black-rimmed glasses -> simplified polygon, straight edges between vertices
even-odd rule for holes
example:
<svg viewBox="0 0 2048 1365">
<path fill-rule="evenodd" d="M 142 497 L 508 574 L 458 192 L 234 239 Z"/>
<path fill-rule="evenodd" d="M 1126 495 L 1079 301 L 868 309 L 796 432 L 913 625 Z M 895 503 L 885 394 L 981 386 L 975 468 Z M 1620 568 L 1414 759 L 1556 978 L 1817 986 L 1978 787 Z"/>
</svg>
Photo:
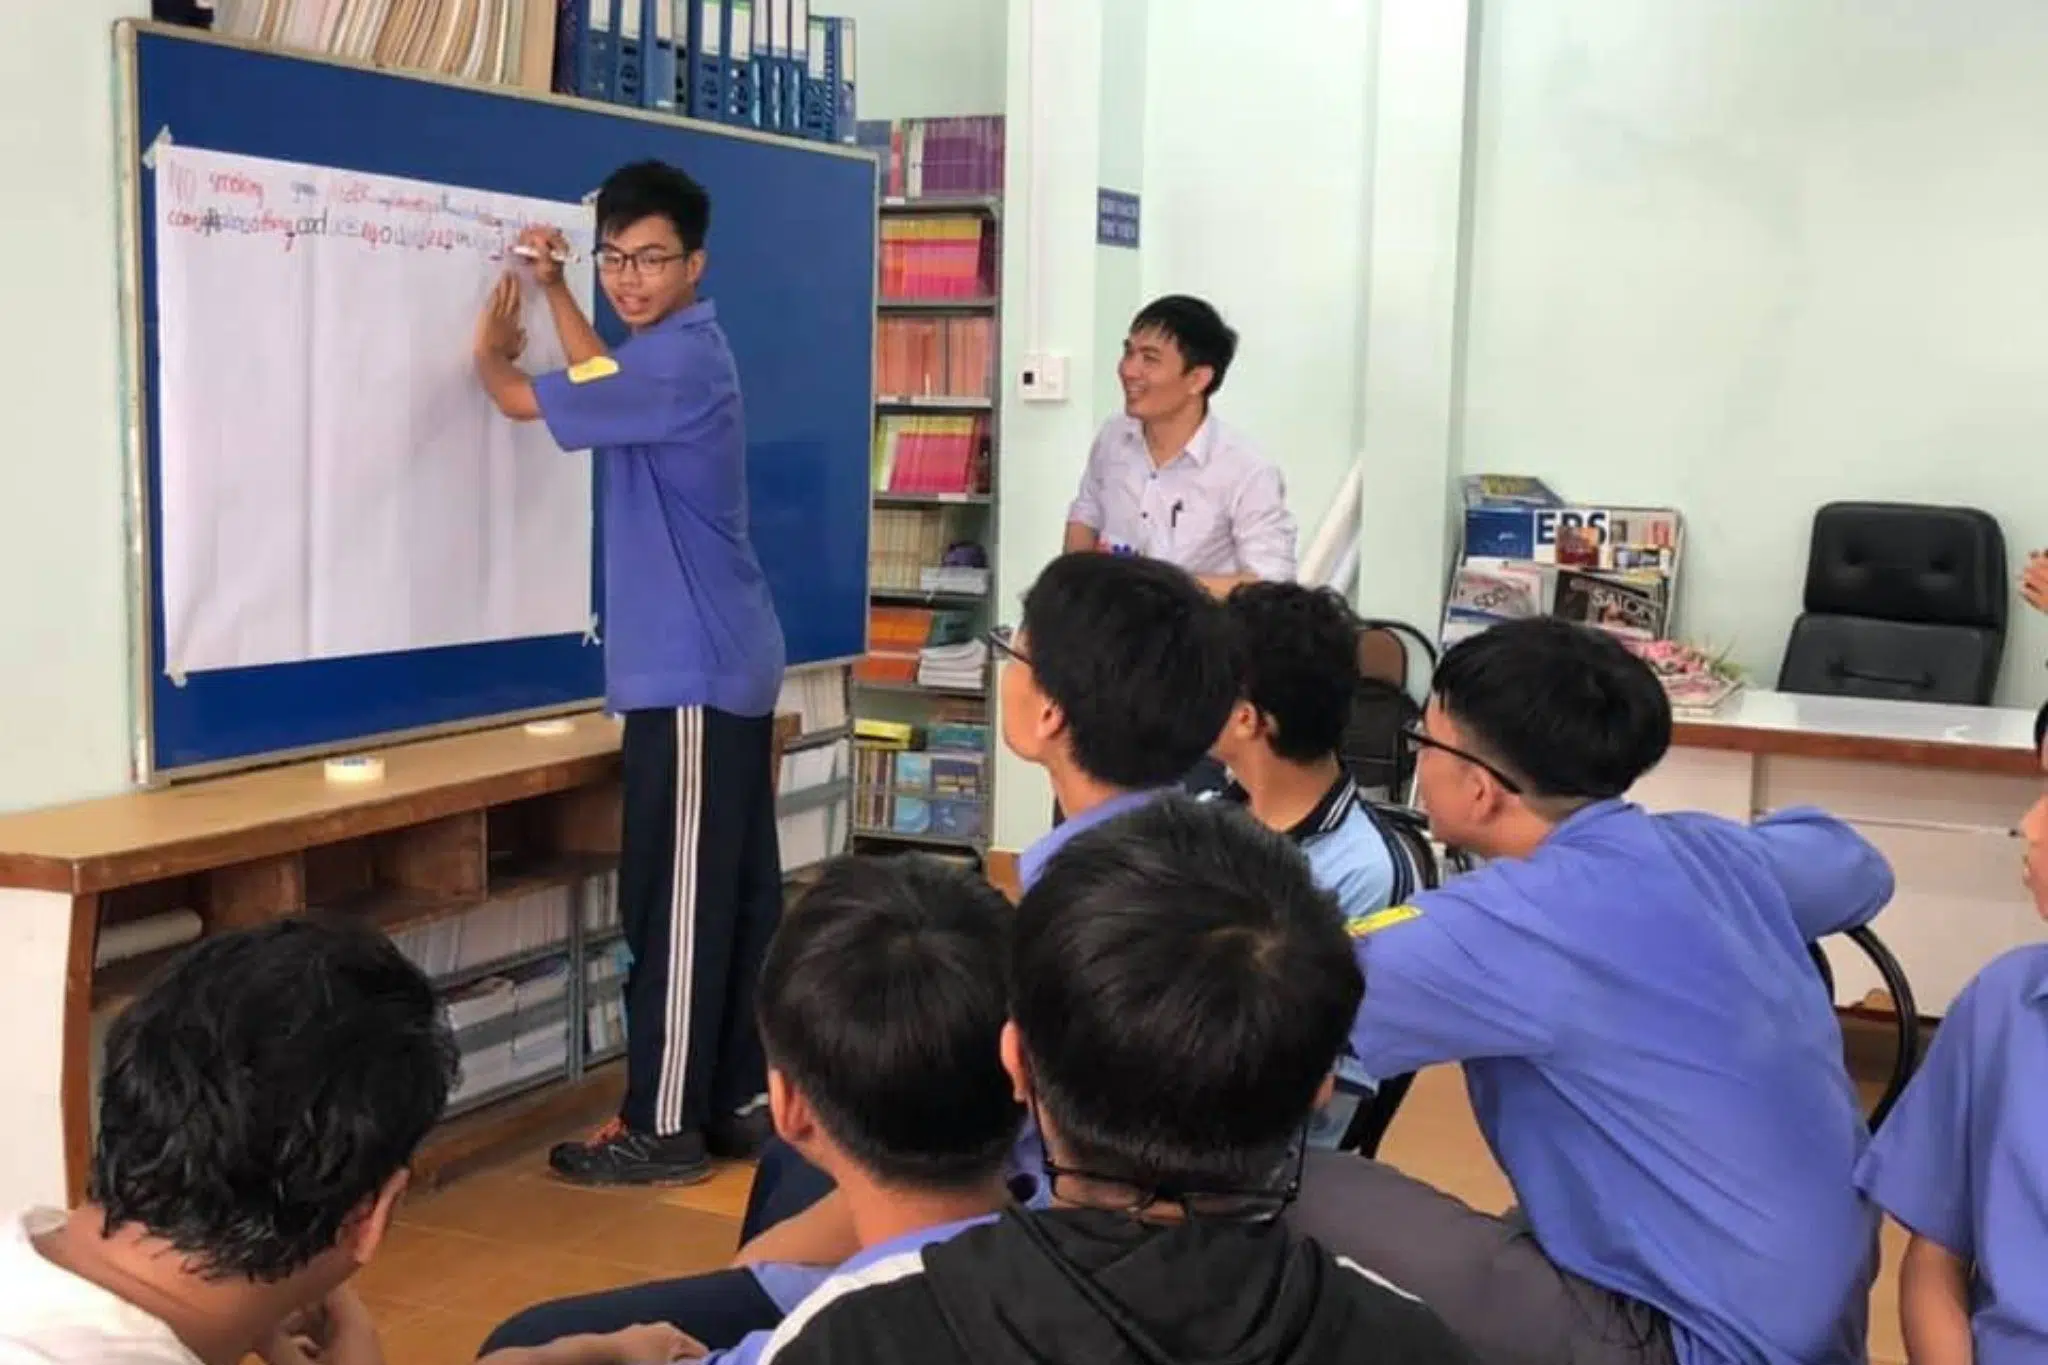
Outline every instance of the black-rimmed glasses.
<svg viewBox="0 0 2048 1365">
<path fill-rule="evenodd" d="M 1306 1125 L 1291 1143 L 1276 1172 L 1277 1183 L 1234 1189 L 1194 1190 L 1163 1183 L 1147 1183 L 1055 1163 L 1048 1152 L 1043 1161 L 1047 1194 L 1056 1201 L 1135 1217 L 1164 1204 L 1178 1206 L 1189 1220 L 1264 1224 L 1277 1220 L 1300 1195 L 1308 1145 Z M 1067 1197 L 1061 1194 L 1062 1181 L 1084 1183 L 1086 1191 L 1075 1191 L 1069 1182 Z M 1120 1197 L 1106 1201 L 1104 1191 L 1116 1192 Z"/>
<path fill-rule="evenodd" d="M 1004 657 L 1028 665 L 1030 661 L 1027 655 L 1018 648 L 1014 642 L 1015 631 L 1013 627 L 1005 626 L 997 626 L 987 631 L 984 638 L 993 650 Z"/>
<path fill-rule="evenodd" d="M 1412 752 L 1425 748 L 1432 749 L 1458 758 L 1475 765 L 1490 775 L 1509 793 L 1519 795 L 1525 793 L 1522 784 L 1501 770 L 1498 766 L 1463 749 L 1437 739 L 1417 725 L 1403 726 L 1402 735 Z"/>
</svg>

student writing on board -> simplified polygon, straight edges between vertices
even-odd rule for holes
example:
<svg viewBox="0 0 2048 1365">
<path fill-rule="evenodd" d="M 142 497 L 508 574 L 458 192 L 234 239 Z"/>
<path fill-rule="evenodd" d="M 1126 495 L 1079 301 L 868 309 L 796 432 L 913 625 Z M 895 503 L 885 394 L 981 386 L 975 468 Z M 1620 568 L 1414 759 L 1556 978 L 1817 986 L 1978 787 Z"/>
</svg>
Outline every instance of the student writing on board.
<svg viewBox="0 0 2048 1365">
<path fill-rule="evenodd" d="M 1282 477 L 1243 435 L 1216 419 L 1209 407 L 1234 358 L 1238 337 L 1206 300 L 1178 295 L 1160 298 L 1141 310 L 1130 325 L 1117 373 L 1125 395 L 1125 412 L 1104 424 L 1093 445 L 1080 488 L 1068 514 L 1064 549 L 1139 554 L 1175 563 L 1220 595 L 1243 581 L 1293 579 L 1296 567 L 1296 521 L 1287 508 Z"/>
<path fill-rule="evenodd" d="M 607 705 L 624 716 L 624 826 L 618 895 L 632 963 L 627 985 L 628 1085 L 620 1115 L 586 1141 L 557 1146 L 550 1164 L 566 1178 L 602 1184 L 685 1183 L 709 1176 L 708 1154 L 746 1156 L 765 1131 L 765 1068 L 754 1023 L 753 984 L 780 912 L 781 880 L 771 776 L 772 718 L 785 662 L 783 633 L 748 532 L 743 405 L 735 364 L 711 301 L 698 298 L 711 205 L 706 191 L 679 169 L 647 161 L 614 172 L 597 196 L 597 271 L 607 298 L 633 335 L 609 350 L 562 282 L 566 244 L 553 229 L 530 229 L 519 245 L 527 264 L 501 281 L 478 325 L 476 371 L 499 410 L 514 420 L 542 420 L 565 451 L 591 448 L 603 463 L 604 641 Z M 541 288 L 570 364 L 565 371 L 530 377 L 519 368 L 521 290 Z"/>
</svg>

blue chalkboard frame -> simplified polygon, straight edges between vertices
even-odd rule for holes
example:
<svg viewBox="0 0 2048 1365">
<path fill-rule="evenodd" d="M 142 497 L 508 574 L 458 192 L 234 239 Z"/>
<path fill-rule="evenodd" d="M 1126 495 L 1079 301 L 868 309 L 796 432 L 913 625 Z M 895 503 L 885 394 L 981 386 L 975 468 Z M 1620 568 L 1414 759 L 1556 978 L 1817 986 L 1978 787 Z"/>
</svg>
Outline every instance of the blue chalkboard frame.
<svg viewBox="0 0 2048 1365">
<path fill-rule="evenodd" d="M 131 21 L 117 25 L 130 341 L 131 508 L 137 668 L 137 778 L 149 782 L 590 706 L 602 696 L 601 651 L 579 634 L 166 676 L 161 578 L 153 182 L 143 158 L 158 136 L 213 150 L 572 201 L 588 195 L 615 166 L 651 156 L 683 166 L 708 187 L 714 204 L 707 286 L 734 349 L 748 406 L 751 524 L 784 628 L 791 668 L 848 660 L 865 650 L 878 189 L 871 159 L 847 149 L 555 97 L 543 97 L 245 46 L 193 31 Z M 598 330 L 617 341 L 621 324 L 601 306 Z"/>
</svg>

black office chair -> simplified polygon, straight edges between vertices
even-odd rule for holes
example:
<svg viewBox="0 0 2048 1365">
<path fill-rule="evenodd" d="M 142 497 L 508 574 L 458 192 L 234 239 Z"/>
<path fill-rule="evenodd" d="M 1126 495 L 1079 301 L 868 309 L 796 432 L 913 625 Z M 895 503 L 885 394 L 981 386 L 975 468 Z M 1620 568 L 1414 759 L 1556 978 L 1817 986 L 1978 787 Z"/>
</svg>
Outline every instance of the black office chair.
<svg viewBox="0 0 2048 1365">
<path fill-rule="evenodd" d="M 1974 705 L 1990 703 L 2003 651 L 2007 624 L 2008 581 L 2004 539 L 1998 521 L 1978 509 L 1847 502 L 1825 505 L 1814 516 L 1803 605 L 1788 642 L 1777 686 L 1784 692 Z M 1920 1032 L 1916 1002 L 1902 966 L 1867 925 L 1845 935 L 1870 959 L 1891 995 L 1896 1019 L 1896 1053 L 1888 1083 L 1869 1118 L 1874 1130 L 1892 1110 L 1918 1064 Z M 1810 950 L 1832 1000 L 1835 983 L 1824 952 L 1816 945 Z"/>
<path fill-rule="evenodd" d="M 1345 766 L 1359 785 L 1372 799 L 1399 802 L 1407 801 L 1413 774 L 1413 754 L 1401 736 L 1407 727 L 1419 721 L 1422 709 L 1412 691 L 1411 644 L 1426 662 L 1425 685 L 1439 661 L 1435 644 L 1420 629 L 1401 621 L 1369 619 L 1359 623 L 1358 658 L 1359 684 L 1340 750 Z"/>
</svg>

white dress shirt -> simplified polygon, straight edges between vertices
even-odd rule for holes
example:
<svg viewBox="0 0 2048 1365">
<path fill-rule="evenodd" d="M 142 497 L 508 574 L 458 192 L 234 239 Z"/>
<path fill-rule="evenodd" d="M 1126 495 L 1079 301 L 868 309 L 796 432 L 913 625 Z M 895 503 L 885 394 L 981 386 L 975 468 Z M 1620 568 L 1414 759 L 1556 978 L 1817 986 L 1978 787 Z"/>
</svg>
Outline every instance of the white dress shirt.
<svg viewBox="0 0 2048 1365">
<path fill-rule="evenodd" d="M 1181 452 L 1163 466 L 1154 466 L 1140 423 L 1127 415 L 1111 418 L 1099 432 L 1067 521 L 1094 529 L 1106 551 L 1138 554 L 1170 562 L 1197 576 L 1251 575 L 1264 580 L 1291 581 L 1297 572 L 1296 521 L 1287 508 L 1283 477 L 1247 440 L 1211 414 Z"/>
</svg>

